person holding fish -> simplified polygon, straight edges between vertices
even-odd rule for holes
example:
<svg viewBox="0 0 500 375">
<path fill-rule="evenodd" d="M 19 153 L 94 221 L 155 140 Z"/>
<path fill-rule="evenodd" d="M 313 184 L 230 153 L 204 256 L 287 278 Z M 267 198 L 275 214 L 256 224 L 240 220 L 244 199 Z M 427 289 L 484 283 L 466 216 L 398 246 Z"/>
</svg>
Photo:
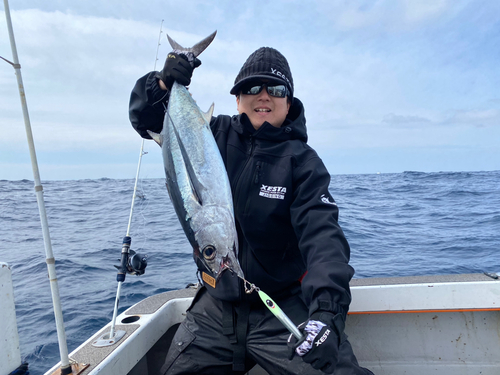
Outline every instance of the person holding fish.
<svg viewBox="0 0 500 375">
<path fill-rule="evenodd" d="M 349 265 L 350 247 L 338 223 L 338 208 L 329 191 L 330 175 L 316 152 L 308 145 L 303 103 L 294 95 L 293 78 L 286 58 L 274 48 L 262 47 L 250 55 L 237 75 L 230 93 L 235 96 L 238 115 L 213 117 L 211 111 L 204 113 L 200 111 L 184 87 L 190 84 L 194 69 L 202 64 L 197 57 L 213 40 L 215 33 L 191 48 L 185 49 L 169 38 L 173 50 L 168 56 L 161 72 L 151 72 L 138 80 L 131 94 L 129 113 L 132 125 L 143 138 L 154 139 L 163 149 L 168 191 L 184 230 L 193 248 L 201 285 L 186 316 L 176 333 L 161 370 L 161 374 L 245 374 L 257 363 L 270 374 L 307 374 L 366 375 L 373 372 L 359 366 L 343 328 L 351 300 L 349 284 L 355 270 Z"/>
</svg>

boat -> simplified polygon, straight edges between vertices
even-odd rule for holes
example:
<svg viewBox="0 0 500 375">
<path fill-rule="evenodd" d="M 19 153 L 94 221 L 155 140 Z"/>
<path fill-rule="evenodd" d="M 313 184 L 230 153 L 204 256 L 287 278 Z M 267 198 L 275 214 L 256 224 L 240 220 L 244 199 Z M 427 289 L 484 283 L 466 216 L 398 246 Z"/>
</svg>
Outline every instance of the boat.
<svg viewBox="0 0 500 375">
<path fill-rule="evenodd" d="M 345 330 L 361 365 L 368 368 L 378 375 L 422 374 L 459 375 L 497 375 L 500 370 L 500 280 L 496 274 L 458 274 L 444 275 L 353 279 L 351 283 L 352 301 Z M 125 332 L 124 337 L 108 346 L 110 327 L 109 323 L 69 354 L 74 374 L 133 375 L 157 374 L 163 363 L 172 338 L 195 294 L 198 286 L 194 285 L 184 289 L 166 292 L 151 296 L 132 306 L 118 316 L 116 330 Z M 44 374 L 49 375 L 60 373 L 60 362 Z M 257 365 L 248 375 L 268 374 Z"/>
<path fill-rule="evenodd" d="M 361 365 L 380 375 L 420 374 L 461 375 L 497 375 L 500 371 L 500 280 L 497 274 L 462 274 L 458 275 L 424 276 L 353 279 L 351 283 L 352 301 L 346 325 L 346 332 Z M 128 308 L 69 354 L 60 349 L 64 363 L 55 364 L 45 375 L 60 374 L 71 368 L 73 374 L 134 375 L 151 375 L 158 374 L 177 328 L 182 321 L 199 285 L 187 288 L 153 295 Z M 19 368 L 18 374 L 23 373 L 17 328 L 11 270 L 8 264 L 0 262 L 0 331 L 3 335 L 0 341 L 0 375 L 7 375 Z M 56 281 L 53 255 L 48 245 L 47 259 L 51 284 Z M 35 158 L 35 190 L 38 198 L 43 194 Z M 248 375 L 262 375 L 267 373 L 257 365 Z M 20 81 L 20 66 L 15 52 L 15 56 L 13 65 Z M 64 327 L 58 322 L 58 338 L 65 340 Z M 44 205 L 40 206 L 42 224 L 45 230 Z M 28 129 L 30 148 L 33 143 Z M 22 90 L 22 80 L 18 85 Z"/>
</svg>

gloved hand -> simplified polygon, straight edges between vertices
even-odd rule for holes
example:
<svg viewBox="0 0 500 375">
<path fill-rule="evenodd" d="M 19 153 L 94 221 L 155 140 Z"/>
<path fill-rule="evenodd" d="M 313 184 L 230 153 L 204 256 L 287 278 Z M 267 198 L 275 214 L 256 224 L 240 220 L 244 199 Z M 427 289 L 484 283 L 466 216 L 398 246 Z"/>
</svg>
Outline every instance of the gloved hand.
<svg viewBox="0 0 500 375">
<path fill-rule="evenodd" d="M 335 314 L 328 312 L 316 312 L 308 320 L 297 327 L 302 331 L 304 338 L 299 341 L 291 334 L 288 340 L 289 354 L 290 361 L 295 354 L 301 356 L 304 362 L 309 363 L 314 368 L 329 374 L 333 373 L 337 364 L 340 341 L 345 325 L 342 314 Z"/>
<path fill-rule="evenodd" d="M 170 52 L 167 57 L 163 69 L 158 76 L 165 84 L 168 89 L 171 89 L 174 81 L 176 81 L 180 84 L 187 86 L 190 84 L 193 71 L 195 68 L 201 65 L 201 61 L 194 57 L 190 59 L 182 53 Z"/>
</svg>

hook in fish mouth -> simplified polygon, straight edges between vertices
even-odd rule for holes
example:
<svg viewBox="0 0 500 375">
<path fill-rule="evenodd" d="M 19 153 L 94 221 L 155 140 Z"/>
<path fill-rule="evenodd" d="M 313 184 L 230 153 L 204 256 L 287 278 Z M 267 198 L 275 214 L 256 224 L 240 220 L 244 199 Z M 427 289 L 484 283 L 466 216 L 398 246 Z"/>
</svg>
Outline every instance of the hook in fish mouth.
<svg viewBox="0 0 500 375">
<path fill-rule="evenodd" d="M 216 276 L 216 280 L 219 280 L 224 272 L 224 271 L 229 270 L 233 275 L 236 274 L 237 274 L 232 268 L 232 263 L 229 257 L 229 255 L 227 255 L 223 257 L 220 264 L 220 269 Z"/>
<path fill-rule="evenodd" d="M 216 276 L 216 280 L 220 279 L 221 276 L 224 271 L 228 270 L 231 274 L 232 276 L 236 276 L 242 278 L 243 278 L 243 273 L 239 266 L 237 260 L 235 265 L 229 254 L 222 258 L 220 265 L 220 270 Z"/>
<path fill-rule="evenodd" d="M 210 266 L 208 262 L 213 261 L 216 257 L 217 253 L 217 249 L 212 245 L 207 245 L 201 250 L 201 254 L 204 262 L 207 268 L 211 269 L 217 281 L 220 279 L 224 271 L 229 270 L 234 274 L 236 272 L 232 268 L 232 263 L 229 255 L 223 256 L 219 265 L 219 269 L 217 270 Z"/>
</svg>

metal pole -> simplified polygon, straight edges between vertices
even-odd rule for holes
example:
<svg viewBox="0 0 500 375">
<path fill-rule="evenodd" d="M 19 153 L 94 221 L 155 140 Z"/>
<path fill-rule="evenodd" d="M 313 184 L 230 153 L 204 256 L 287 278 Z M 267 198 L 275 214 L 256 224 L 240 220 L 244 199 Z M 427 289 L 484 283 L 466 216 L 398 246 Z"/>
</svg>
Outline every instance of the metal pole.
<svg viewBox="0 0 500 375">
<path fill-rule="evenodd" d="M 19 90 L 23 113 L 33 172 L 35 187 L 34 186 L 38 205 L 45 247 L 46 259 L 50 283 L 56 323 L 61 361 L 61 374 L 71 374 L 72 370 L 70 366 L 65 332 L 55 266 L 55 260 L 53 255 L 49 230 L 43 195 L 43 189 L 41 183 L 29 116 L 21 72 L 21 67 L 19 63 L 12 25 L 9 7 L 8 0 L 4 0 L 5 13 L 14 63 L 11 63 L 15 69 Z"/>
</svg>

